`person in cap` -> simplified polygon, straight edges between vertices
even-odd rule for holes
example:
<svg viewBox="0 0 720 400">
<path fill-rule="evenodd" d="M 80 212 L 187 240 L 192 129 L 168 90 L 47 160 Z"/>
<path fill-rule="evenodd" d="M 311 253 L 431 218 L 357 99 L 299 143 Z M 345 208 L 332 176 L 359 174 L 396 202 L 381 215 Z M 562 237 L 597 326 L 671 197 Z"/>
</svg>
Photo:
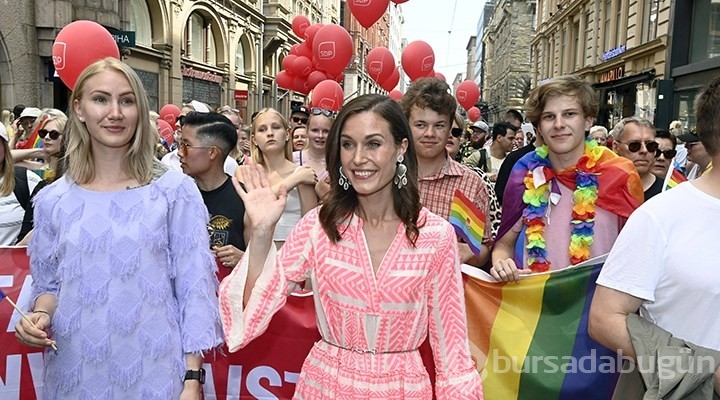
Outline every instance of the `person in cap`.
<svg viewBox="0 0 720 400">
<path fill-rule="evenodd" d="M 461 144 L 460 149 L 457 154 L 455 160 L 462 163 L 474 152 L 482 148 L 486 142 L 489 129 L 488 125 L 484 121 L 478 120 L 469 126 L 470 131 L 469 140 L 468 140 Z"/>
<path fill-rule="evenodd" d="M 501 122 L 494 125 L 492 131 L 492 142 L 489 149 L 482 148 L 474 152 L 466 158 L 464 164 L 470 167 L 476 167 L 486 172 L 490 180 L 494 182 L 501 167 L 507 155 L 512 149 L 515 142 L 516 130 L 514 126 L 507 122 Z"/>
<path fill-rule="evenodd" d="M 709 170 L 712 166 L 711 161 L 712 161 L 711 157 L 696 132 L 692 131 L 678 136 L 678 139 L 684 142 L 684 145 L 687 150 L 688 165 L 688 169 L 686 176 L 689 180 L 693 180 L 701 176 Z M 689 166 L 691 162 L 693 166 Z"/>
<path fill-rule="evenodd" d="M 42 113 L 41 109 L 33 107 L 28 107 L 23 110 L 18 119 L 18 123 L 19 127 L 22 131 L 15 134 L 12 141 L 18 140 L 14 147 L 18 149 L 30 149 L 34 147 L 37 136 L 37 132 L 33 131 L 36 120 Z"/>
<path fill-rule="evenodd" d="M 665 377 L 676 380 L 666 381 L 673 392 L 671 398 L 712 398 L 713 384 L 716 397 L 720 394 L 720 373 L 715 362 L 708 362 L 697 357 L 698 351 L 720 351 L 720 318 L 717 318 L 720 299 L 720 270 L 715 252 L 720 234 L 720 224 L 711 222 L 720 212 L 720 170 L 712 170 L 692 181 L 683 183 L 644 204 L 631 215 L 614 245 L 599 275 L 589 314 L 589 334 L 600 343 L 626 357 L 634 358 L 649 348 L 659 328 L 687 343 L 663 347 L 655 352 L 671 362 L 644 363 L 636 365 L 658 365 L 664 367 Z M 702 150 L 714 163 L 720 163 L 720 76 L 716 78 L 700 92 L 695 101 L 697 135 L 682 138 L 692 144 L 689 149 L 692 156 L 697 157 L 696 147 L 703 146 Z M 645 327 L 642 336 L 633 341 L 628 328 L 635 322 L 638 312 Z M 689 386 L 694 394 L 705 394 L 686 397 L 679 391 Z M 681 355 L 684 372 L 676 369 L 680 364 Z M 645 370 L 641 373 L 645 379 L 649 371 Z"/>
<path fill-rule="evenodd" d="M 307 126 L 308 122 L 308 118 L 310 114 L 309 110 L 304 106 L 302 105 L 292 106 L 290 117 L 288 121 L 289 128 L 291 132 L 295 127 L 303 125 Z"/>
</svg>

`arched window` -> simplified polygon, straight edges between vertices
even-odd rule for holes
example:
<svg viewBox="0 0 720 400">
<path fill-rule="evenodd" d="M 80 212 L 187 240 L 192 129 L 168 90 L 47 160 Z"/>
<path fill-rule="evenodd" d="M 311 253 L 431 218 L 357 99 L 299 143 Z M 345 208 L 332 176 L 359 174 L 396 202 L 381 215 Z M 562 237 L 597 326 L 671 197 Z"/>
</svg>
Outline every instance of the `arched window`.
<svg viewBox="0 0 720 400">
<path fill-rule="evenodd" d="M 136 31 L 136 44 L 150 47 L 152 44 L 152 32 L 150 15 L 146 0 L 131 0 L 130 7 L 131 5 L 131 10 L 129 18 L 129 31 Z"/>
<path fill-rule="evenodd" d="M 210 22 L 199 13 L 193 13 L 188 20 L 185 35 L 185 54 L 190 58 L 194 60 L 207 63 L 213 65 L 217 63 L 215 43 L 215 39 L 212 31 Z"/>
<path fill-rule="evenodd" d="M 236 56 L 236 61 L 235 59 L 236 65 L 236 74 L 240 75 L 244 75 L 245 73 L 244 49 L 243 46 L 242 41 L 239 41 L 237 45 Z"/>
</svg>

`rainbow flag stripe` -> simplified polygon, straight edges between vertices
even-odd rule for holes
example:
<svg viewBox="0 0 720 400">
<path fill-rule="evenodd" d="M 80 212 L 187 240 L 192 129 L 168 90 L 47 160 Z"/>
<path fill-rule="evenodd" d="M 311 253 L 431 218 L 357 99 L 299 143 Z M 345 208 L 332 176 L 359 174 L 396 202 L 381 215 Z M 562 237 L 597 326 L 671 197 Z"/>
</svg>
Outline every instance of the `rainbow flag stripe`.
<svg viewBox="0 0 720 400">
<path fill-rule="evenodd" d="M 486 217 L 460 190 L 456 190 L 453 199 L 449 221 L 454 228 L 455 232 L 469 245 L 474 254 L 479 255 L 484 234 Z"/>
<path fill-rule="evenodd" d="M 679 171 L 674 168 L 670 167 L 664 183 L 663 190 L 664 191 L 675 187 L 681 183 L 687 181 L 687 178 Z"/>
<path fill-rule="evenodd" d="M 520 284 L 492 282 L 471 276 L 466 280 L 465 289 L 469 336 L 472 354 L 483 379 L 485 398 L 489 400 L 533 399 L 612 399 L 620 368 L 617 355 L 591 339 L 587 333 L 588 313 L 595 287 L 595 282 L 602 265 L 597 259 L 561 270 L 524 277 Z"/>
</svg>

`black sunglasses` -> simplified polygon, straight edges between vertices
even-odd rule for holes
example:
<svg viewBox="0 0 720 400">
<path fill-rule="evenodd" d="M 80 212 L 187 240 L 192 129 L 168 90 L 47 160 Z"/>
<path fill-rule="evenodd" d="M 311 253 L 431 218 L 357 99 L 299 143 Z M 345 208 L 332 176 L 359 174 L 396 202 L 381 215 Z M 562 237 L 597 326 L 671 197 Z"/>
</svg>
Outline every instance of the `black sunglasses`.
<svg viewBox="0 0 720 400">
<path fill-rule="evenodd" d="M 297 117 L 293 117 L 291 118 L 294 123 L 307 124 L 308 118 Z"/>
<path fill-rule="evenodd" d="M 312 108 L 311 110 L 311 114 L 314 115 L 323 115 L 329 118 L 333 118 L 335 116 L 335 112 L 330 110 L 318 108 Z"/>
<path fill-rule="evenodd" d="M 57 131 L 58 130 L 53 130 L 49 131 L 44 129 L 42 129 L 38 131 L 38 136 L 43 140 L 46 136 L 50 136 L 48 137 L 53 140 L 57 140 L 62 133 Z"/>
<path fill-rule="evenodd" d="M 630 152 L 635 153 L 640 151 L 643 143 L 648 152 L 653 153 L 657 153 L 659 148 L 659 144 L 654 141 L 650 141 L 646 142 L 638 141 L 623 142 L 617 141 L 619 143 L 627 145 Z"/>
<path fill-rule="evenodd" d="M 670 159 L 674 158 L 678 152 L 674 149 L 662 150 L 657 149 L 659 150 L 656 153 L 656 158 L 660 157 L 660 155 L 664 156 L 664 158 L 669 160 Z"/>
<path fill-rule="evenodd" d="M 462 128 L 452 128 L 451 131 L 452 136 L 456 138 L 457 138 L 461 137 L 463 132 Z"/>
</svg>

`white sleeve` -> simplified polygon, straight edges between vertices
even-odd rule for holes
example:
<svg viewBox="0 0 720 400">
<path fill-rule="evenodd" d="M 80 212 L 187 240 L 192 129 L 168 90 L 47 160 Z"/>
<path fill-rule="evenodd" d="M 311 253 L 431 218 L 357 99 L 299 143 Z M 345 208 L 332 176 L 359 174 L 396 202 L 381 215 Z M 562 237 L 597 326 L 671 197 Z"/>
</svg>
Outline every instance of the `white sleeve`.
<svg viewBox="0 0 720 400">
<path fill-rule="evenodd" d="M 233 178 L 235 175 L 235 171 L 238 166 L 238 165 L 237 161 L 232 158 L 228 156 L 225 161 L 224 166 L 224 171 Z"/>
<path fill-rule="evenodd" d="M 664 252 L 668 245 L 668 236 L 663 227 L 651 212 L 653 208 L 641 207 L 632 214 L 616 240 L 602 269 L 597 281 L 598 285 L 614 289 L 651 302 L 655 302 L 655 290 L 663 274 L 664 264 Z"/>
</svg>

